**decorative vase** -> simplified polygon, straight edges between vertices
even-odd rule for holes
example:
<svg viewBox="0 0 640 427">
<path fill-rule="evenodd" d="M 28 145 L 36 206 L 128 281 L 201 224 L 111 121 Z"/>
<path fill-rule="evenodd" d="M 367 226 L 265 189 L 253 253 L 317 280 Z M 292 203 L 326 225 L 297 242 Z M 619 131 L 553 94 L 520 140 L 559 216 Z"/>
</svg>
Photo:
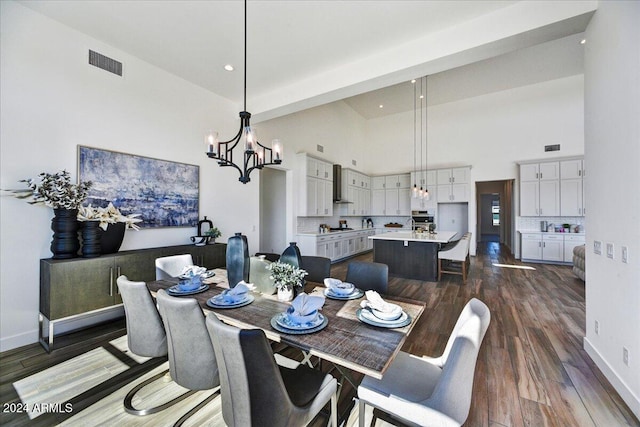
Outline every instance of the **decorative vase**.
<svg viewBox="0 0 640 427">
<path fill-rule="evenodd" d="M 80 247 L 78 236 L 78 223 L 77 219 L 78 209 L 54 209 L 54 218 L 52 219 L 51 228 L 54 233 L 50 248 L 54 259 L 60 259 L 73 258 L 78 256 L 78 251 Z"/>
<path fill-rule="evenodd" d="M 290 286 L 288 287 L 282 287 L 278 288 L 277 295 L 278 300 L 284 302 L 292 301 L 294 297 L 294 287 Z"/>
<path fill-rule="evenodd" d="M 89 258 L 101 256 L 101 239 L 102 235 L 99 221 L 84 221 L 81 224 L 82 250 L 81 251 L 82 257 Z"/>
<path fill-rule="evenodd" d="M 235 235 L 229 238 L 226 251 L 226 265 L 228 282 L 231 289 L 234 287 L 241 281 L 249 282 L 250 263 L 248 247 L 247 237 L 239 233 L 235 233 Z"/>
<path fill-rule="evenodd" d="M 264 255 L 260 256 L 250 258 L 250 268 L 249 279 L 255 286 L 257 291 L 263 294 L 270 295 L 274 294 L 276 290 L 274 279 L 271 278 L 271 271 L 266 268 L 271 263 L 267 260 L 266 260 Z"/>
<path fill-rule="evenodd" d="M 101 229 L 101 236 L 100 240 L 101 252 L 103 254 L 109 254 L 118 252 L 123 241 L 126 227 L 126 224 L 123 222 L 118 222 L 116 223 L 108 224 L 107 231 Z"/>
<path fill-rule="evenodd" d="M 299 248 L 297 246 L 296 242 L 290 242 L 290 246 L 285 249 L 280 258 L 280 262 L 289 264 L 294 266 L 300 268 L 302 263 L 301 260 L 301 256 Z"/>
</svg>

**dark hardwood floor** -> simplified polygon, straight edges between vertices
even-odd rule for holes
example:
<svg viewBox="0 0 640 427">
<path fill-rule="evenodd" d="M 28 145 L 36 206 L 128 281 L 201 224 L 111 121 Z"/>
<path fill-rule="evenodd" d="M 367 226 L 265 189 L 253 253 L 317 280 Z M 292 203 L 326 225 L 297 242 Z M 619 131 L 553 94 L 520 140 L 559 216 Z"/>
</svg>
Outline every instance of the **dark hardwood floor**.
<svg viewBox="0 0 640 427">
<path fill-rule="evenodd" d="M 471 268 L 467 283 L 463 285 L 461 276 L 447 275 L 438 283 L 390 278 L 390 293 L 427 302 L 427 307 L 402 349 L 413 354 L 435 356 L 440 354 L 459 314 L 468 300 L 476 296 L 490 306 L 492 318 L 478 358 L 471 411 L 465 426 L 640 426 L 639 422 L 582 348 L 585 322 L 585 296 L 584 283 L 572 275 L 570 267 L 540 264 L 522 264 L 496 242 L 478 244 L 478 255 L 471 258 Z M 5 403 L 21 401 L 12 383 L 102 346 L 115 355 L 117 351 L 107 343 L 123 333 L 122 324 L 100 328 L 102 337 L 83 332 L 73 337 L 80 342 L 47 354 L 38 343 L 0 354 L 0 401 L 5 409 Z M 73 414 L 89 406 L 118 388 L 129 388 L 132 381 L 158 365 L 157 361 L 149 361 L 139 365 L 131 364 L 131 368 L 73 399 Z M 72 414 L 45 414 L 31 421 L 25 414 L 3 412 L 0 416 L 0 425 L 55 425 L 70 418 Z M 355 390 L 347 382 L 338 408 L 347 416 L 354 405 Z M 332 265 L 332 276 L 344 279 L 348 261 Z M 311 425 L 318 426 L 326 425 L 326 418 L 320 415 Z M 371 253 L 357 257 L 363 260 L 371 260 Z M 530 267 L 526 269 L 501 266 L 495 264 Z M 288 356 L 297 356 L 297 352 L 289 351 Z M 362 377 L 354 375 L 357 382 Z"/>
</svg>

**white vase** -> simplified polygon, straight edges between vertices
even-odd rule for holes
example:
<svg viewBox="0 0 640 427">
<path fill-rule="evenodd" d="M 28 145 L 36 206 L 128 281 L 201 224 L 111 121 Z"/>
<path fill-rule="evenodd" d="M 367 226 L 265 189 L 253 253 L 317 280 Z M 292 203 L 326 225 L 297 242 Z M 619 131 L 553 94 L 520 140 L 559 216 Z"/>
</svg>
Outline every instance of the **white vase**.
<svg viewBox="0 0 640 427">
<path fill-rule="evenodd" d="M 280 301 L 287 302 L 292 300 L 294 295 L 294 292 L 292 287 L 288 288 L 279 288 L 277 294 L 278 300 Z"/>
</svg>

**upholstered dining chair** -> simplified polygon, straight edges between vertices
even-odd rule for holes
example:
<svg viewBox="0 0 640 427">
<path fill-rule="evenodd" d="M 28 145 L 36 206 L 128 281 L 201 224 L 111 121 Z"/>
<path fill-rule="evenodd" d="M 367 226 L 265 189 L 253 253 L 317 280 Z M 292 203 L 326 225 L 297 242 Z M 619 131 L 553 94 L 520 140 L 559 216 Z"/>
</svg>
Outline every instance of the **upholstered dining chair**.
<svg viewBox="0 0 640 427">
<path fill-rule="evenodd" d="M 177 255 L 158 258 L 155 260 L 156 276 L 156 280 L 161 280 L 179 276 L 185 266 L 193 265 L 192 254 L 184 254 L 182 255 Z"/>
<path fill-rule="evenodd" d="M 402 352 L 398 354 L 380 380 L 365 376 L 357 391 L 359 402 L 359 426 L 364 427 L 365 405 L 370 405 L 383 411 L 404 423 L 421 426 L 461 426 L 468 417 L 471 401 L 475 367 L 479 350 L 490 321 L 490 311 L 482 301 L 474 298 L 467 303 L 459 316 L 442 355 L 437 358 L 421 357 Z"/>
<path fill-rule="evenodd" d="M 373 290 L 383 294 L 387 294 L 388 286 L 388 266 L 385 264 L 372 262 L 358 261 L 353 261 L 348 264 L 346 277 L 345 281 L 353 284 L 358 288 L 364 291 L 369 290 Z"/>
<path fill-rule="evenodd" d="M 331 261 L 329 258 L 317 256 L 301 256 L 302 263 L 300 267 L 309 273 L 304 279 L 308 281 L 322 283 L 325 278 L 329 278 L 331 273 Z"/>
<path fill-rule="evenodd" d="M 158 307 L 163 320 L 167 338 L 170 371 L 172 379 L 179 385 L 190 390 L 213 390 L 212 394 L 178 420 L 174 427 L 179 426 L 219 394 L 220 388 L 219 372 L 215 353 L 205 323 L 203 312 L 196 299 L 173 297 L 169 295 L 163 290 L 159 290 L 157 294 Z"/>
<path fill-rule="evenodd" d="M 125 311 L 127 332 L 128 347 L 130 351 L 136 355 L 144 357 L 164 357 L 168 355 L 167 337 L 162 320 L 145 282 L 136 282 L 128 280 L 126 276 L 122 275 L 117 278 L 116 282 L 123 301 Z M 136 386 L 126 395 L 123 403 L 127 413 L 140 416 L 156 413 L 167 408 L 189 396 L 192 392 L 185 393 L 161 405 L 145 409 L 138 409 L 133 406 L 134 396 L 144 387 L 165 376 L 170 370 L 164 371 L 142 382 Z"/>
<path fill-rule="evenodd" d="M 337 380 L 332 376 L 302 365 L 292 369 L 277 365 L 267 339 L 263 331 L 259 329 L 241 329 L 222 323 L 213 313 L 209 313 L 206 322 L 218 361 L 220 372 L 223 420 L 229 427 L 260 426 L 303 426 L 308 424 L 330 400 L 331 404 L 331 425 L 337 427 Z"/>
</svg>

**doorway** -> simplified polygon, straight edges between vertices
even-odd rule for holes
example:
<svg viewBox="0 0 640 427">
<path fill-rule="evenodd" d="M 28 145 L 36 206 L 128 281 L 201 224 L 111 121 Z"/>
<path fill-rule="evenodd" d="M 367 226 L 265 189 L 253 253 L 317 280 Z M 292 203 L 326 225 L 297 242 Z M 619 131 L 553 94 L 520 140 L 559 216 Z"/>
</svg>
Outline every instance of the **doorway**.
<svg viewBox="0 0 640 427">
<path fill-rule="evenodd" d="M 287 210 L 287 176 L 288 171 L 267 167 L 260 172 L 260 206 L 259 210 L 260 214 L 260 237 L 259 252 L 281 253 L 287 246 L 287 218 L 285 214 Z"/>
<path fill-rule="evenodd" d="M 513 203 L 514 179 L 493 181 L 476 182 L 476 199 L 477 219 L 476 242 L 498 242 L 505 245 L 511 251 L 514 246 L 515 224 L 514 220 L 515 214 Z"/>
</svg>

